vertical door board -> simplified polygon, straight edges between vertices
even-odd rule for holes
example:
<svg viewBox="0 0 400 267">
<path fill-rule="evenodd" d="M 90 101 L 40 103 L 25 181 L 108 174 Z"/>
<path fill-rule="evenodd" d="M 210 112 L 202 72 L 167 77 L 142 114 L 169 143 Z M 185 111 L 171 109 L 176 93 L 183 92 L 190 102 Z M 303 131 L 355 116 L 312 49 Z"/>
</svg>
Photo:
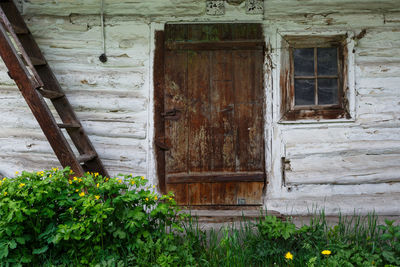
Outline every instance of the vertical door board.
<svg viewBox="0 0 400 267">
<path fill-rule="evenodd" d="M 188 156 L 187 152 L 188 132 L 188 123 L 186 118 L 188 113 L 187 90 L 187 53 L 184 51 L 167 51 L 165 57 L 165 77 L 164 106 L 165 138 L 164 142 L 172 148 L 165 152 L 166 169 L 166 173 L 188 172 L 187 165 Z M 181 115 L 179 120 L 171 120 L 166 116 L 168 112 L 174 110 Z"/>
</svg>

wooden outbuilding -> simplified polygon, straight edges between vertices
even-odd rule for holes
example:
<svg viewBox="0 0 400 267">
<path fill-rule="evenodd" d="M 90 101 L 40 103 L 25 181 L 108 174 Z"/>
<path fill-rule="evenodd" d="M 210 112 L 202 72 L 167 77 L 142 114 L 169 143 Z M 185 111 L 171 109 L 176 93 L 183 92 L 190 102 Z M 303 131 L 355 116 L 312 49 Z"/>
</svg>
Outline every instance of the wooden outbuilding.
<svg viewBox="0 0 400 267">
<path fill-rule="evenodd" d="M 173 190 L 180 205 L 200 209 L 265 209 L 287 214 L 305 214 L 324 208 L 327 214 L 375 212 L 387 216 L 400 215 L 400 2 L 396 0 L 304 0 L 157 0 L 135 1 L 99 0 L 16 0 L 0 0 L 0 52 L 3 59 L 0 65 L 0 174 L 11 177 L 16 170 L 39 170 L 54 167 L 71 166 L 78 175 L 91 170 L 107 175 L 129 173 L 146 176 L 161 194 Z"/>
</svg>

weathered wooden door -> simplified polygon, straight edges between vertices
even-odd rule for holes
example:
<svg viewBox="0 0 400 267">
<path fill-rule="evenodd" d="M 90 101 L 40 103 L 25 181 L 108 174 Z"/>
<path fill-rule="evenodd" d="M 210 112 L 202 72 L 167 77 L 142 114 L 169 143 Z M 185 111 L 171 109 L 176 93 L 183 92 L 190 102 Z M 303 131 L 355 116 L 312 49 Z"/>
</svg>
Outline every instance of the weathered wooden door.
<svg viewBox="0 0 400 267">
<path fill-rule="evenodd" d="M 190 25 L 167 25 L 165 33 L 166 38 L 164 57 L 164 111 L 162 115 L 164 122 L 164 136 L 159 145 L 164 146 L 165 152 L 165 178 L 167 191 L 174 191 L 178 204 L 185 205 L 260 205 L 265 180 L 263 122 L 263 44 L 261 27 L 257 24 L 192 24 Z"/>
</svg>

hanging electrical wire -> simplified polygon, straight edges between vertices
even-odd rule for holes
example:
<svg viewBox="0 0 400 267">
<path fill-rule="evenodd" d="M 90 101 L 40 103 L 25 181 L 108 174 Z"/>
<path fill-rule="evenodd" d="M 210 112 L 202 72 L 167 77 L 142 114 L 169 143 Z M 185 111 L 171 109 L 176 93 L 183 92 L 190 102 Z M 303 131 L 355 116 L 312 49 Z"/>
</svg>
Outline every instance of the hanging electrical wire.
<svg viewBox="0 0 400 267">
<path fill-rule="evenodd" d="M 101 23 L 102 33 L 103 49 L 103 53 L 99 56 L 99 60 L 103 63 L 107 62 L 106 49 L 105 35 L 104 18 L 104 0 L 101 0 Z"/>
</svg>

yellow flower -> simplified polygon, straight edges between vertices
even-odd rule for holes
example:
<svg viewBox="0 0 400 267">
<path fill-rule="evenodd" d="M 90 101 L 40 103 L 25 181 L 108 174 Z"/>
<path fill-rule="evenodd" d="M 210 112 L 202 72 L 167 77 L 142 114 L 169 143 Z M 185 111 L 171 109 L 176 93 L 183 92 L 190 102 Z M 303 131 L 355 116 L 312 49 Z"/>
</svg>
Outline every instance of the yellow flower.
<svg viewBox="0 0 400 267">
<path fill-rule="evenodd" d="M 146 198 L 144 199 L 147 201 L 150 199 Z"/>
<path fill-rule="evenodd" d="M 50 174 L 49 177 L 50 178 L 53 176 Z"/>
<path fill-rule="evenodd" d="M 142 175 L 141 178 L 143 181 L 145 179 Z"/>
<path fill-rule="evenodd" d="M 170 201 L 174 199 L 172 198 L 171 196 L 169 199 Z"/>
<path fill-rule="evenodd" d="M 135 181 L 131 181 L 131 184 L 134 185 L 135 183 Z"/>
<path fill-rule="evenodd" d="M 72 180 L 67 181 L 70 183 L 68 184 L 72 184 Z"/>
<path fill-rule="evenodd" d="M 99 188 L 99 183 L 98 184 L 97 182 L 96 187 Z"/>
<path fill-rule="evenodd" d="M 4 192 L 4 196 L 5 196 L 9 193 L 6 192 Z"/>
<path fill-rule="evenodd" d="M 25 183 L 21 183 L 20 182 L 19 187 L 21 187 L 25 186 Z"/>
<path fill-rule="evenodd" d="M 94 173 L 95 178 L 96 177 L 100 174 L 96 172 L 97 173 Z"/>
<path fill-rule="evenodd" d="M 120 179 L 118 179 L 118 183 L 122 184 L 120 183 L 122 183 L 122 180 Z"/>
<path fill-rule="evenodd" d="M 78 192 L 79 190 L 80 189 L 76 189 L 75 192 Z"/>
<path fill-rule="evenodd" d="M 76 181 L 79 179 L 77 177 L 73 177 L 73 180 Z"/>
<path fill-rule="evenodd" d="M 18 175 L 20 173 L 17 171 L 16 170 L 15 175 Z"/>
<path fill-rule="evenodd" d="M 70 206 L 69 210 L 72 211 L 72 208 Z"/>
<path fill-rule="evenodd" d="M 52 168 L 53 171 L 58 171 L 60 169 L 56 168 Z"/>
<path fill-rule="evenodd" d="M 330 255 L 331 253 L 331 251 L 329 250 L 323 250 L 321 253 L 324 255 Z"/>
<path fill-rule="evenodd" d="M 1 180 L 5 181 L 7 178 L 5 177 Z"/>
<path fill-rule="evenodd" d="M 71 174 L 75 173 L 71 170 L 68 172 Z"/>
<path fill-rule="evenodd" d="M 285 258 L 288 260 L 293 260 L 293 254 L 292 254 L 289 252 L 288 251 L 285 255 Z"/>
<path fill-rule="evenodd" d="M 153 185 L 152 187 L 154 190 L 155 186 L 155 185 Z"/>
<path fill-rule="evenodd" d="M 95 196 L 96 200 L 97 200 L 101 197 L 98 195 Z"/>
<path fill-rule="evenodd" d="M 159 197 L 155 196 L 154 199 L 157 200 L 158 198 Z"/>
<path fill-rule="evenodd" d="M 0 183 L 0 187 L 2 183 L 2 182 L 1 180 Z"/>
<path fill-rule="evenodd" d="M 109 181 L 109 178 L 104 179 L 107 181 L 105 182 Z"/>
<path fill-rule="evenodd" d="M 82 182 L 82 179 L 80 178 L 79 177 L 78 182 Z"/>
<path fill-rule="evenodd" d="M 78 194 L 80 195 L 78 196 L 82 197 L 86 194 L 83 192 L 82 192 Z"/>
</svg>

